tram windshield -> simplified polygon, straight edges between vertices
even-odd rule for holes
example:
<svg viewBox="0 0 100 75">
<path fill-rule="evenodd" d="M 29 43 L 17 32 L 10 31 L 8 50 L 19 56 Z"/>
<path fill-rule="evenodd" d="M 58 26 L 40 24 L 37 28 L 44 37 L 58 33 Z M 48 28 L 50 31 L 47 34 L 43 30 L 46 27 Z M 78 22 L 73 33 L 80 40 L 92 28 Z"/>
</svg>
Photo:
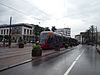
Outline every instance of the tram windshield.
<svg viewBox="0 0 100 75">
<path fill-rule="evenodd" d="M 48 34 L 49 33 L 42 33 L 40 36 L 40 42 L 41 44 L 45 43 L 46 38 L 47 40 Z"/>
</svg>

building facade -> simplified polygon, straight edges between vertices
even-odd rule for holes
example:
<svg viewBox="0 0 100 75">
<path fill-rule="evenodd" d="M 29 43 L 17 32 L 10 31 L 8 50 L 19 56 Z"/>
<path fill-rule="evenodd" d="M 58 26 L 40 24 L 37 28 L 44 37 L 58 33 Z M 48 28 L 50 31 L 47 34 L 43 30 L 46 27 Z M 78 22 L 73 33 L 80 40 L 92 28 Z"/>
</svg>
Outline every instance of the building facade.
<svg viewBox="0 0 100 75">
<path fill-rule="evenodd" d="M 80 35 L 75 35 L 75 39 L 77 39 L 79 43 L 82 43 L 82 36 Z"/>
<path fill-rule="evenodd" d="M 62 35 L 69 37 L 71 37 L 71 28 L 60 28 L 62 29 L 58 29 L 54 32 L 56 32 Z"/>
<path fill-rule="evenodd" d="M 86 39 L 86 35 L 87 36 L 85 32 L 80 32 L 80 34 L 79 35 L 75 35 L 75 37 L 79 42 L 84 44 L 85 42 L 86 44 L 89 39 L 90 41 L 91 43 L 92 37 L 91 39 L 92 35 L 89 35 Z M 100 32 L 97 33 L 98 34 L 96 39 L 96 34 L 95 32 L 93 35 L 94 39 L 92 40 L 96 41 L 94 42 L 95 44 L 97 39 L 97 43 L 98 41 L 100 44 Z"/>
<path fill-rule="evenodd" d="M 22 38 L 24 41 L 29 42 L 31 41 L 33 36 L 34 36 L 33 32 L 34 26 L 30 24 L 21 23 L 19 24 L 12 24 L 11 26 L 9 25 L 0 25 L 0 41 L 2 41 L 4 39 L 8 40 L 9 39 L 9 35 L 11 35 L 11 41 L 14 42 L 18 42 L 19 38 Z M 9 34 L 10 30 L 11 27 L 11 34 Z"/>
</svg>

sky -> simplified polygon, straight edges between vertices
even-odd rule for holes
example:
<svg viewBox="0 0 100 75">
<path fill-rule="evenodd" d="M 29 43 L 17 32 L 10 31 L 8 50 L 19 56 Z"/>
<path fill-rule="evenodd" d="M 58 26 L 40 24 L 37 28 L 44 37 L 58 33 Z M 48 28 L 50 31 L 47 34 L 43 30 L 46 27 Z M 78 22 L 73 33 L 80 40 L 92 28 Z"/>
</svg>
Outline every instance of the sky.
<svg viewBox="0 0 100 75">
<path fill-rule="evenodd" d="M 11 15 L 13 19 L 12 21 L 13 25 L 15 23 L 30 23 L 37 24 L 43 27 L 47 27 L 52 28 L 50 27 L 54 26 L 58 29 L 59 28 L 71 28 L 71 36 L 73 37 L 81 32 L 83 32 L 87 30 L 92 25 L 97 26 L 99 32 L 100 30 L 100 12 L 100 0 L 0 0 L 0 25 L 5 24 L 9 24 L 9 18 Z M 40 21 L 40 25 L 39 23 Z"/>
</svg>

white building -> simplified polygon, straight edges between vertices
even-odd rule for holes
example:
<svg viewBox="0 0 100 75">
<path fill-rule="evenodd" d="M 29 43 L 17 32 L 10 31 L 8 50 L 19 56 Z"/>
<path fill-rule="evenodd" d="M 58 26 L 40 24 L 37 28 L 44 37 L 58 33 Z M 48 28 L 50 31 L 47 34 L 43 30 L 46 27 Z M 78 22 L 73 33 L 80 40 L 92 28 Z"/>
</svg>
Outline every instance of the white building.
<svg viewBox="0 0 100 75">
<path fill-rule="evenodd" d="M 54 32 L 56 32 L 60 34 L 64 35 L 68 37 L 71 37 L 71 28 L 60 28 L 62 29 L 58 29 Z"/>
<path fill-rule="evenodd" d="M 18 40 L 20 37 L 24 40 L 28 42 L 32 41 L 31 40 L 33 35 L 34 35 L 33 32 L 34 26 L 30 24 L 26 24 L 23 23 L 19 24 L 15 24 L 11 25 L 11 40 L 14 42 L 18 42 Z M 9 37 L 10 25 L 0 25 L 0 40 L 1 42 L 3 38 L 7 39 L 8 41 Z"/>
</svg>

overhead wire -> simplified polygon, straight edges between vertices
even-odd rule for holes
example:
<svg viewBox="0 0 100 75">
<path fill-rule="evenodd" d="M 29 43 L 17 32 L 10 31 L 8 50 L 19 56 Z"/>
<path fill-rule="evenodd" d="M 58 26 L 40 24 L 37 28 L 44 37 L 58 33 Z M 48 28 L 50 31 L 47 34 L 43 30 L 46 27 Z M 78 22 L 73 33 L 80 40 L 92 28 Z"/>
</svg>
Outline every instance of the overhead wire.
<svg viewBox="0 0 100 75">
<path fill-rule="evenodd" d="M 4 6 L 9 8 L 21 14 L 23 14 L 24 16 L 29 16 L 24 13 L 25 12 L 15 9 L 14 7 L 9 6 L 2 3 L 0 3 L 0 5 L 6 6 Z M 79 12 L 80 13 L 72 14 L 72 15 L 64 16 L 64 17 L 74 16 L 78 14 L 78 15 L 80 14 L 83 13 L 83 12 Z M 37 9 L 42 13 L 46 15 L 49 15 L 35 7 Z M 42 19 L 35 17 L 32 16 L 33 18 L 37 20 L 42 20 Z M 26 2 L 32 5 L 31 6 L 33 6 L 31 3 L 28 2 L 29 1 L 23 0 L 26 3 Z M 89 11 L 89 10 L 84 10 L 84 13 L 85 11 Z M 97 5 L 95 7 L 96 7 Z M 43 15 L 41 14 L 41 15 Z M 85 8 L 84 8 L 85 9 Z M 87 9 L 87 8 L 86 9 Z"/>
<path fill-rule="evenodd" d="M 37 10 L 45 15 L 50 15 L 41 10 L 31 3 L 26 0 L 23 0 L 23 2 L 30 4 L 32 7 L 37 9 Z"/>
<path fill-rule="evenodd" d="M 18 13 L 23 14 L 23 15 L 28 17 L 28 15 L 27 15 L 23 12 L 14 8 L 9 6 L 2 3 L 0 3 L 0 5 L 4 6 L 17 12 Z M 34 17 L 33 18 L 37 20 L 41 20 L 41 19 Z"/>
</svg>

